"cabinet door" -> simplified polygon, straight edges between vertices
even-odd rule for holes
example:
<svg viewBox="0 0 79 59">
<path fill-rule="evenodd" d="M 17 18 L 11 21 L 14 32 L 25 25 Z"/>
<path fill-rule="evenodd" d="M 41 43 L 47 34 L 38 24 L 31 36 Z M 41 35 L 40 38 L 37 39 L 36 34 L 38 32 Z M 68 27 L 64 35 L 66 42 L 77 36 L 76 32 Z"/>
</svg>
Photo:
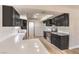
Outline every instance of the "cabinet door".
<svg viewBox="0 0 79 59">
<path fill-rule="evenodd" d="M 51 43 L 55 45 L 56 44 L 55 40 L 56 42 L 56 36 L 57 35 L 53 34 L 51 36 Z"/>
<path fill-rule="evenodd" d="M 15 19 L 15 26 L 21 26 L 21 20 L 19 19 Z"/>
<path fill-rule="evenodd" d="M 56 47 L 60 48 L 60 36 L 56 35 L 57 34 L 52 34 L 51 43 L 55 45 Z"/>
<path fill-rule="evenodd" d="M 65 25 L 65 26 L 69 26 L 69 14 L 65 14 L 64 17 L 65 15 L 65 23 L 64 21 Z"/>
<path fill-rule="evenodd" d="M 69 15 L 67 14 L 63 14 L 61 15 L 60 15 L 56 17 L 55 16 L 56 26 L 69 26 Z"/>
<path fill-rule="evenodd" d="M 51 43 L 54 44 L 54 40 L 52 39 L 54 39 L 54 35 L 52 33 L 51 35 Z"/>
<path fill-rule="evenodd" d="M 20 18 L 21 22 L 21 28 L 23 29 L 27 29 L 27 20 L 21 19 Z"/>
<path fill-rule="evenodd" d="M 46 21 L 43 21 L 43 23 L 46 23 Z"/>
<path fill-rule="evenodd" d="M 60 36 L 56 35 L 55 39 L 56 37 L 55 44 L 59 49 L 60 47 Z"/>
<path fill-rule="evenodd" d="M 46 26 L 49 26 L 49 22 L 50 21 L 46 20 Z"/>
<path fill-rule="evenodd" d="M 52 22 L 52 25 L 56 25 L 56 22 L 54 17 L 51 22 Z"/>
<path fill-rule="evenodd" d="M 52 19 L 48 19 L 47 21 L 46 19 L 46 26 L 52 26 Z"/>
<path fill-rule="evenodd" d="M 23 20 L 23 25 L 24 29 L 27 29 L 27 21 L 25 20 Z"/>
<path fill-rule="evenodd" d="M 9 6 L 2 6 L 3 12 L 2 16 L 3 14 L 3 26 L 17 26 L 15 25 L 19 26 L 20 24 L 19 15 L 15 9 L 13 7 Z"/>
<path fill-rule="evenodd" d="M 49 19 L 49 23 L 51 27 L 52 25 L 52 19 Z"/>
<path fill-rule="evenodd" d="M 64 50 L 62 49 L 68 49 L 69 45 L 69 36 L 61 36 L 61 37 L 60 41 L 61 39 L 60 44 L 60 49 Z M 63 39 L 64 39 L 64 40 L 63 41 Z"/>
<path fill-rule="evenodd" d="M 16 26 L 21 26 L 21 22 L 20 17 L 16 10 L 14 8 L 13 10 L 13 25 Z"/>
<path fill-rule="evenodd" d="M 2 6 L 3 12 L 2 11 L 3 19 L 3 26 L 12 26 L 13 22 L 13 8 L 10 6 Z"/>
<path fill-rule="evenodd" d="M 63 24 L 63 20 L 65 20 L 63 15 L 61 15 L 55 18 L 56 22 L 56 25 L 59 26 L 63 26 L 62 22 Z"/>
<path fill-rule="evenodd" d="M 43 34 L 44 32 L 44 37 L 46 40 L 46 32 L 44 30 Z"/>
<path fill-rule="evenodd" d="M 53 35 L 54 39 L 53 37 L 53 43 L 56 47 L 58 45 L 55 43 L 57 43 L 56 39 L 57 41 L 56 35 Z"/>
</svg>

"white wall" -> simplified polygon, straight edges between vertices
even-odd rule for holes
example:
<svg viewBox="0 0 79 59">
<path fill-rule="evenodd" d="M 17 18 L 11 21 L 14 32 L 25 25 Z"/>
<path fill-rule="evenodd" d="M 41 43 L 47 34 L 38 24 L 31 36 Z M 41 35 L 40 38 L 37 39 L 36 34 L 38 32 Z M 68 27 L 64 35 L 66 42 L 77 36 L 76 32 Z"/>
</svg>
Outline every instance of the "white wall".
<svg viewBox="0 0 79 59">
<path fill-rule="evenodd" d="M 76 11 L 70 14 L 70 43 L 69 46 L 70 44 L 70 49 L 75 48 L 79 48 L 79 12 L 77 11 Z"/>
<path fill-rule="evenodd" d="M 2 6 L 0 4 L 0 28 L 2 25 Z"/>
</svg>

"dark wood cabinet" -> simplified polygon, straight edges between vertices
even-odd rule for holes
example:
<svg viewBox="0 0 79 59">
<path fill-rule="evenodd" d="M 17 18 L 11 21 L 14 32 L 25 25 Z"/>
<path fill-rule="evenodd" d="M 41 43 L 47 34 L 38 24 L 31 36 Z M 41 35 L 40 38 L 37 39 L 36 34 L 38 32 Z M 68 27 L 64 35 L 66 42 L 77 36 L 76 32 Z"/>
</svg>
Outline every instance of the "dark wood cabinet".
<svg viewBox="0 0 79 59">
<path fill-rule="evenodd" d="M 21 26 L 21 21 L 19 13 L 13 8 L 13 25 L 16 26 Z"/>
<path fill-rule="evenodd" d="M 45 24 L 47 25 L 45 26 L 52 26 L 52 19 L 48 19 L 42 22 Z"/>
<path fill-rule="evenodd" d="M 54 25 L 59 26 L 69 26 L 69 14 L 68 13 L 64 13 L 64 14 L 59 15 L 51 19 L 48 19 L 42 22 L 46 24 L 46 26 L 50 26 Z"/>
<path fill-rule="evenodd" d="M 56 25 L 56 22 L 54 17 L 51 22 L 52 22 L 52 25 Z"/>
<path fill-rule="evenodd" d="M 54 34 L 50 32 L 44 31 L 43 35 L 46 40 L 47 40 L 47 37 L 49 37 L 51 43 L 52 44 L 53 44 L 57 47 L 62 50 L 64 49 L 68 49 L 69 45 L 69 35 L 61 35 L 63 36 L 56 34 Z M 47 36 L 47 33 L 51 33 L 49 34 Z M 51 36 L 49 36 L 49 35 L 50 35 Z"/>
<path fill-rule="evenodd" d="M 46 20 L 44 20 L 43 23 L 46 23 Z"/>
<path fill-rule="evenodd" d="M 51 43 L 52 43 L 57 46 L 57 45 L 60 43 L 56 41 L 56 40 L 58 36 L 53 34 L 51 34 Z M 56 45 L 56 43 L 57 43 L 57 44 Z"/>
<path fill-rule="evenodd" d="M 46 40 L 46 31 L 43 32 L 43 36 Z"/>
<path fill-rule="evenodd" d="M 65 13 L 64 14 L 57 16 L 54 18 L 56 23 L 54 24 L 57 26 L 69 26 L 69 14 Z"/>
<path fill-rule="evenodd" d="M 21 22 L 21 29 L 27 29 L 27 20 L 21 19 L 20 18 Z"/>
<path fill-rule="evenodd" d="M 58 47 L 59 49 L 63 50 L 64 49 L 68 49 L 69 43 L 69 35 L 63 36 L 58 35 L 54 34 L 52 34 L 51 37 L 51 43 Z"/>
<path fill-rule="evenodd" d="M 3 6 L 5 5 L 2 6 L 3 12 L 2 11 L 3 17 L 3 24 L 1 25 L 6 26 L 20 26 L 21 20 L 19 19 L 20 17 L 19 13 L 11 6 Z"/>
<path fill-rule="evenodd" d="M 52 26 L 52 19 L 48 19 L 46 23 L 46 26 Z"/>
</svg>

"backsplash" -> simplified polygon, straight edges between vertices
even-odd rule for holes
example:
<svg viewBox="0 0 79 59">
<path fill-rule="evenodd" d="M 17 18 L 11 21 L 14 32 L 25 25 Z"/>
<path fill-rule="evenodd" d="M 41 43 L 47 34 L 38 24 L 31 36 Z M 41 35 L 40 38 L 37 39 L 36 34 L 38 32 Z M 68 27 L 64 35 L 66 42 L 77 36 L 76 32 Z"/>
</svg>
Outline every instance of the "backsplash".
<svg viewBox="0 0 79 59">
<path fill-rule="evenodd" d="M 58 32 L 68 33 L 69 35 L 69 27 L 65 27 L 64 26 L 60 27 L 56 27 L 58 28 Z"/>
<path fill-rule="evenodd" d="M 58 27 L 57 25 L 57 31 L 59 32 L 68 33 L 69 35 L 69 27 L 61 26 Z M 44 26 L 44 31 L 51 31 L 52 26 Z"/>
<path fill-rule="evenodd" d="M 53 27 L 49 26 L 44 26 L 43 30 L 44 28 L 44 31 L 51 31 L 51 28 Z"/>
</svg>

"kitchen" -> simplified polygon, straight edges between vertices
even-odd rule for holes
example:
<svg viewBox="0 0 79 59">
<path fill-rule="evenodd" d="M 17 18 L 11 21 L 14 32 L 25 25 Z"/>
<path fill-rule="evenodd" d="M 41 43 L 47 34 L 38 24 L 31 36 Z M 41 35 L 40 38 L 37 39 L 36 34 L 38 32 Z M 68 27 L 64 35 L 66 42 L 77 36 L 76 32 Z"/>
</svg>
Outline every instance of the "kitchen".
<svg viewBox="0 0 79 59">
<path fill-rule="evenodd" d="M 55 17 L 52 19 L 52 18 L 47 20 L 43 22 L 46 23 L 46 26 L 50 26 L 51 28 L 48 27 L 44 32 L 44 37 L 48 39 L 49 42 L 57 46 L 58 48 L 63 49 L 68 49 L 69 41 L 69 32 L 66 31 L 68 31 L 69 23 L 69 15 L 66 13 L 59 15 Z M 65 31 L 62 31 L 63 29 L 63 27 Z M 45 22 L 47 21 L 47 23 Z M 53 20 L 53 21 L 52 22 L 52 20 Z M 49 23 L 48 24 L 48 22 L 49 22 Z M 60 29 L 61 27 L 61 30 Z"/>
<path fill-rule="evenodd" d="M 23 38 L 23 42 L 25 42 L 31 39 L 32 39 L 34 40 L 33 41 L 32 44 L 34 41 L 37 42 L 39 41 L 35 40 L 34 39 L 36 39 L 37 38 L 39 40 L 38 38 L 43 37 L 45 38 L 47 42 L 53 44 L 51 45 L 55 45 L 55 47 L 61 51 L 65 49 L 69 49 L 70 32 L 69 28 L 71 26 L 68 24 L 70 24 L 69 20 L 70 14 L 68 13 L 62 12 L 64 13 L 60 12 L 50 11 L 42 10 L 38 8 L 37 7 L 36 5 L 37 10 L 36 8 L 35 10 L 35 7 L 29 6 L 25 6 L 25 5 L 23 6 L 13 5 L 13 7 L 10 7 L 8 10 L 7 7 L 4 6 L 3 9 L 4 13 L 3 11 L 3 23 L 1 23 L 0 27 L 1 25 L 3 26 L 2 31 L 4 27 L 5 30 L 6 28 L 9 33 L 8 29 L 13 32 L 10 32 L 14 34 L 11 34 L 16 36 L 17 39 L 18 37 L 19 36 L 22 41 Z M 39 52 L 40 53 L 48 53 L 48 52 L 44 45 L 42 43 L 42 45 L 39 43 L 35 43 L 36 46 L 38 44 L 42 46 L 42 50 L 40 46 L 40 49 L 41 52 Z M 33 53 L 32 52 L 32 49 L 30 50 L 31 52 L 27 52 L 29 53 Z M 21 43 L 24 44 L 26 47 L 26 43 Z M 29 42 L 28 45 L 29 43 L 28 47 L 31 43 Z M 21 47 L 24 48 L 23 44 Z M 18 13 L 15 11 L 16 9 L 18 12 Z M 29 27 L 31 26 L 33 25 L 33 27 Z M 18 40 L 14 40 L 17 41 L 18 43 Z M 21 18 L 20 19 L 20 20 L 17 19 Z M 16 34 L 19 33 L 19 35 Z M 30 49 L 26 50 L 28 51 Z M 36 50 L 39 51 L 39 49 Z M 9 34 L 11 37 L 10 33 Z M 1 35 L 3 36 L 2 33 Z M 43 52 L 42 51 L 44 51 L 46 52 Z M 7 52 L 2 52 L 5 53 Z M 27 14 L 27 18 L 26 16 Z M 34 22 L 34 26 L 33 24 Z M 9 49 L 8 47 L 7 49 Z M 26 51 L 25 49 L 24 51 Z M 19 53 L 18 51 L 17 53 Z M 11 11 L 8 11 L 9 10 Z M 10 15 L 7 15 L 8 14 Z M 6 34 L 5 35 L 6 37 Z"/>
</svg>

